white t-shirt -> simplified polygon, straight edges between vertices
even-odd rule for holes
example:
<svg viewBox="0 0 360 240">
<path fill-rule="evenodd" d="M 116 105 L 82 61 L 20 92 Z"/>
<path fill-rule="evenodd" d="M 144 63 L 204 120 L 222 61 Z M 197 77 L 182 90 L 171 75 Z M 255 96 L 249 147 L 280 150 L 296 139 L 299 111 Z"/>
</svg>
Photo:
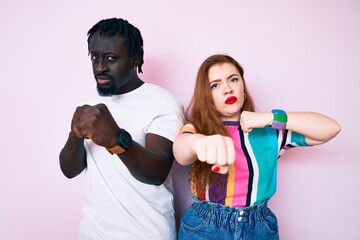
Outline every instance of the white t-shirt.
<svg viewBox="0 0 360 240">
<path fill-rule="evenodd" d="M 142 183 L 133 177 L 117 155 L 112 155 L 103 147 L 96 145 L 90 139 L 84 142 L 87 154 L 87 167 L 85 171 L 84 188 L 84 195 L 79 235 L 79 239 L 111 240 L 116 239 L 139 239 L 143 240 L 150 239 L 169 240 L 176 239 L 176 232 L 173 203 L 173 189 L 170 174 L 164 184 L 157 186 Z M 123 128 L 131 134 L 134 141 L 145 147 L 145 138 L 147 133 L 153 133 L 174 141 L 183 122 L 183 109 L 181 103 L 168 92 L 156 85 L 145 83 L 140 87 L 129 93 L 108 97 L 98 97 L 87 103 L 91 105 L 102 103 L 106 104 L 119 127 Z"/>
</svg>

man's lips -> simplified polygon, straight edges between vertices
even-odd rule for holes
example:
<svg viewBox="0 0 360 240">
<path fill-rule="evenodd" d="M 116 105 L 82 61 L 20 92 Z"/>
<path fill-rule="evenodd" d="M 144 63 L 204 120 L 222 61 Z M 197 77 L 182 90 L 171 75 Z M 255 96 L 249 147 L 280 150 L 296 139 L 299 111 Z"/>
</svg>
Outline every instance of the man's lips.
<svg viewBox="0 0 360 240">
<path fill-rule="evenodd" d="M 95 76 L 96 80 L 99 85 L 105 85 L 109 83 L 112 79 L 111 76 L 100 74 L 96 74 Z"/>
<path fill-rule="evenodd" d="M 96 78 L 97 83 L 101 85 L 105 85 L 109 83 L 111 80 L 107 79 L 98 78 L 97 80 Z"/>
<path fill-rule="evenodd" d="M 228 98 L 227 98 L 225 102 L 225 104 L 232 104 L 236 102 L 237 100 L 237 98 L 233 96 L 232 96 Z"/>
</svg>

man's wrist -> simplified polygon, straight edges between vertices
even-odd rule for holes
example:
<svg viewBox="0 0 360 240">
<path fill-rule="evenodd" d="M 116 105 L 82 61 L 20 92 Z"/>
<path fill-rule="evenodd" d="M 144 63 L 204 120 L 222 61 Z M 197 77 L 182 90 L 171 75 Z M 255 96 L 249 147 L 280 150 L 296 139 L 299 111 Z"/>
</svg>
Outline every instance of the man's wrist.
<svg viewBox="0 0 360 240">
<path fill-rule="evenodd" d="M 76 139 L 83 139 L 83 137 L 78 137 L 76 133 L 72 130 L 69 132 L 69 138 Z"/>
<path fill-rule="evenodd" d="M 112 154 L 119 154 L 124 152 L 128 150 L 132 145 L 133 140 L 132 139 L 131 134 L 124 130 L 125 129 L 120 129 L 118 133 L 117 134 L 117 142 L 115 146 L 106 149 Z"/>
</svg>

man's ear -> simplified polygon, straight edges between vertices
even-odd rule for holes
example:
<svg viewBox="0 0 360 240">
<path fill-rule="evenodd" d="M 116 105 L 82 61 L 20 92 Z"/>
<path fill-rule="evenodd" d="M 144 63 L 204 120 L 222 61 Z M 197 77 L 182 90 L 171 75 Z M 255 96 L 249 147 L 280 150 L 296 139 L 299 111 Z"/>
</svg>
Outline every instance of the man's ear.
<svg viewBox="0 0 360 240">
<path fill-rule="evenodd" d="M 137 67 L 138 67 L 139 63 L 138 57 L 133 57 L 133 59 L 132 63 L 134 68 Z"/>
</svg>

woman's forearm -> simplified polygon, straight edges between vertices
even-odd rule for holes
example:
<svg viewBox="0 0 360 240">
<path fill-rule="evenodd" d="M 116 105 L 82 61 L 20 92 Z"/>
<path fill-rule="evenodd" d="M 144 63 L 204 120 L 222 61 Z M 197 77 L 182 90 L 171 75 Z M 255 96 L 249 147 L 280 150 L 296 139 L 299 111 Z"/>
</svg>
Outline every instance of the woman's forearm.
<svg viewBox="0 0 360 240">
<path fill-rule="evenodd" d="M 302 134 L 306 137 L 306 142 L 311 145 L 316 145 L 324 143 L 328 141 L 334 137 L 340 132 L 341 128 L 337 122 L 331 118 L 320 113 L 312 112 L 287 112 L 288 120 L 286 125 L 286 129 Z"/>
</svg>

